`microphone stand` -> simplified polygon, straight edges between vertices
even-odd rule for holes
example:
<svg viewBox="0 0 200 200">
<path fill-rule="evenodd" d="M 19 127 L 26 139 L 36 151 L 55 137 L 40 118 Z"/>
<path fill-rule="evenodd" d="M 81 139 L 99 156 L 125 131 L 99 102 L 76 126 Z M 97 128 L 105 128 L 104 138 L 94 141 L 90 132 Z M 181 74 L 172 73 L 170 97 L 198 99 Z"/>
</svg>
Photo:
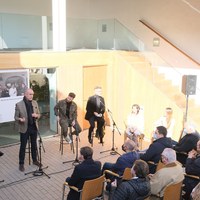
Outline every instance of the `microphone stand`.
<svg viewBox="0 0 200 200">
<path fill-rule="evenodd" d="M 81 162 L 78 160 L 78 143 L 79 137 L 78 139 L 77 129 L 75 129 L 76 131 L 76 156 L 74 160 L 64 161 L 63 164 L 72 162 L 72 165 L 76 166 L 77 165 Z M 73 134 L 72 136 L 72 141 L 73 139 Z"/>
<path fill-rule="evenodd" d="M 121 134 L 112 116 L 112 112 L 108 109 L 107 110 L 112 120 L 113 125 L 112 134 L 112 148 L 110 150 L 101 151 L 100 154 L 103 153 L 111 151 L 110 152 L 111 155 L 117 155 L 115 154 L 121 155 L 121 154 L 117 152 L 115 147 L 114 146 L 115 137 L 114 139 L 115 135 L 115 127 L 120 135 L 121 135 Z"/>
<path fill-rule="evenodd" d="M 39 142 L 39 168 L 37 170 L 30 172 L 24 174 L 26 175 L 32 173 L 34 177 L 35 176 L 40 176 L 45 175 L 49 178 L 51 177 L 42 170 L 48 168 L 48 166 L 47 166 L 43 168 L 42 167 L 42 160 L 41 151 L 42 147 L 45 153 L 45 151 L 42 140 L 41 136 L 38 130 Z"/>
</svg>

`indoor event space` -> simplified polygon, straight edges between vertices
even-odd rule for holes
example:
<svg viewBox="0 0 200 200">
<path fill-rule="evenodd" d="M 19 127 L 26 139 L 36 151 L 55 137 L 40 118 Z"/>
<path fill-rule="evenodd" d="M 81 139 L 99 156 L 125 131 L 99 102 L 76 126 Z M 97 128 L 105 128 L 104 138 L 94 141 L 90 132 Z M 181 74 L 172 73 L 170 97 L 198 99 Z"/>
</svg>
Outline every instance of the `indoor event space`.
<svg viewBox="0 0 200 200">
<path fill-rule="evenodd" d="M 126 0 L 42 0 L 0 0 L 0 188 L 0 199 L 4 200 L 39 199 L 55 200 L 60 199 L 76 200 L 103 199 L 107 200 L 140 199 L 148 200 L 158 199 L 173 200 L 197 200 L 200 195 L 200 115 L 200 58 L 199 53 L 200 17 L 200 3 L 196 0 L 167 0 L 163 1 L 155 0 L 148 1 Z M 74 190 L 83 189 L 82 193 Z"/>
</svg>

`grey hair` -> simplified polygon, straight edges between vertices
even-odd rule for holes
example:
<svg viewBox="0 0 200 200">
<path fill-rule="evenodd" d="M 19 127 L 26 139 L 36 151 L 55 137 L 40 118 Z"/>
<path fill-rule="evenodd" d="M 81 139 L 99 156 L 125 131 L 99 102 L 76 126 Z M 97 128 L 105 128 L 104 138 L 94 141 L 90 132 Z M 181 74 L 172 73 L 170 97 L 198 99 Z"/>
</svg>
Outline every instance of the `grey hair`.
<svg viewBox="0 0 200 200">
<path fill-rule="evenodd" d="M 136 149 L 137 145 L 136 144 L 133 140 L 129 140 L 125 141 L 125 146 L 126 146 L 128 150 L 132 151 Z"/>
<path fill-rule="evenodd" d="M 169 163 L 175 162 L 176 160 L 176 154 L 175 150 L 174 150 L 170 148 L 165 148 L 162 153 L 162 155 L 166 157 L 167 158 Z"/>
</svg>

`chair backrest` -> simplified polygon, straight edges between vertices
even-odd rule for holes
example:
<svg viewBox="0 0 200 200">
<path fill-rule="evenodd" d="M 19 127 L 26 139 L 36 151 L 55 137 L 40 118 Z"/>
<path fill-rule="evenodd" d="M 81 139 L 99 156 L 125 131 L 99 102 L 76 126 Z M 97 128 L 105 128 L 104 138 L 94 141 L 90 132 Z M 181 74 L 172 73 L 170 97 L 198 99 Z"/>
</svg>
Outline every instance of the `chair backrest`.
<svg viewBox="0 0 200 200">
<path fill-rule="evenodd" d="M 132 177 L 131 168 L 125 168 L 122 178 L 122 180 L 130 180 Z"/>
<path fill-rule="evenodd" d="M 100 196 L 103 196 L 104 185 L 105 179 L 105 175 L 103 175 L 95 179 L 85 181 L 84 183 L 80 197 L 81 200 L 90 200 Z"/>
<path fill-rule="evenodd" d="M 165 188 L 164 193 L 163 200 L 173 200 L 171 199 L 176 200 L 180 200 L 182 188 L 182 181 L 180 182 L 175 184 L 171 184 Z"/>
</svg>

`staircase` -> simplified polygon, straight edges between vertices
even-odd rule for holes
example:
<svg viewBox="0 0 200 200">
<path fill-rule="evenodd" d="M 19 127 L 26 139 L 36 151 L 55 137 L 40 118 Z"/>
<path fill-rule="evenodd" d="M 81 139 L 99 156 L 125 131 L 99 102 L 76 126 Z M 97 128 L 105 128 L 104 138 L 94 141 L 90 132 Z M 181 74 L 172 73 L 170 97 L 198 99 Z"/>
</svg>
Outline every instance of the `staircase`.
<svg viewBox="0 0 200 200">
<path fill-rule="evenodd" d="M 178 86 L 173 85 L 171 80 L 167 80 L 165 77 L 165 74 L 158 73 L 158 69 L 154 67 L 152 67 L 148 60 L 139 52 L 120 51 L 119 54 L 125 61 L 131 65 L 134 69 L 135 70 L 143 76 L 151 83 L 156 87 L 158 88 L 160 92 L 161 92 L 174 103 L 175 103 L 177 107 L 181 109 L 184 114 L 186 111 L 186 97 L 180 90 Z M 197 130 L 200 130 L 200 106 L 196 104 L 194 99 L 188 99 L 188 107 L 187 120 L 190 120 L 194 122 L 196 126 Z"/>
</svg>

